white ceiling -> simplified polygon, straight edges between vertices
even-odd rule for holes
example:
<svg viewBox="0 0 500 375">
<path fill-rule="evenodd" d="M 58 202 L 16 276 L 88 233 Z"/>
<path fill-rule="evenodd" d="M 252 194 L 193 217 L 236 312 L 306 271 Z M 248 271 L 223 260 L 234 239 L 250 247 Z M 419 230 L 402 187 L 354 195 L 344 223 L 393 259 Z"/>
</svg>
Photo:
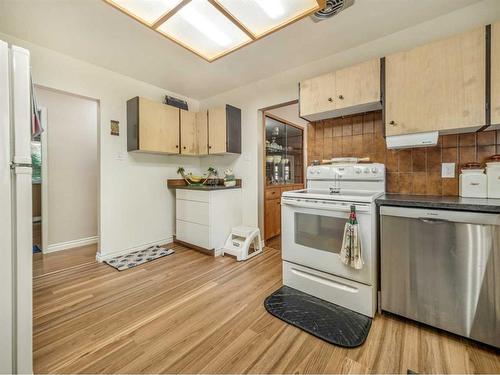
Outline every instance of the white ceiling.
<svg viewBox="0 0 500 375">
<path fill-rule="evenodd" d="M 476 0 L 355 0 L 354 6 L 328 20 L 316 24 L 307 18 L 214 62 L 209 63 L 128 17 L 100 0 L 0 0 L 0 32 L 34 43 L 195 99 L 203 99 L 359 45 L 480 1 Z"/>
</svg>

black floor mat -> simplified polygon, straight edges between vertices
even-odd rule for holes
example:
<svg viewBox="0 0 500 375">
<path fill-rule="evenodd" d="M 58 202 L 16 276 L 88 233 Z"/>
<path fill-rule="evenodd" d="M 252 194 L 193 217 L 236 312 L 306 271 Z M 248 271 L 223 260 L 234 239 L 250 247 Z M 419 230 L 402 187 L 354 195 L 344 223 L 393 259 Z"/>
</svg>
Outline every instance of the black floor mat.
<svg viewBox="0 0 500 375">
<path fill-rule="evenodd" d="M 371 325 L 372 319 L 366 316 L 337 305 L 330 303 L 287 286 L 283 286 L 265 299 L 264 305 L 267 311 L 278 318 L 330 343 L 339 346 L 351 348 L 356 347 L 364 343 L 369 332 Z"/>
</svg>

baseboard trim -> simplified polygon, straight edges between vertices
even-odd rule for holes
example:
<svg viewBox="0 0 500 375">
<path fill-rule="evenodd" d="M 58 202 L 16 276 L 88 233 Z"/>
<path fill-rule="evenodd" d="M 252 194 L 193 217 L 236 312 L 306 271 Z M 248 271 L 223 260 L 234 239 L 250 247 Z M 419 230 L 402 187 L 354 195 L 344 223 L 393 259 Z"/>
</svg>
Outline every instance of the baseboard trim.
<svg viewBox="0 0 500 375">
<path fill-rule="evenodd" d="M 121 250 L 110 253 L 104 254 L 100 252 L 96 252 L 96 259 L 99 263 L 109 259 L 119 256 L 126 255 L 133 252 L 142 250 L 147 248 L 151 246 L 160 245 L 164 245 L 173 242 L 173 236 L 166 237 L 167 238 L 152 242 Z"/>
<path fill-rule="evenodd" d="M 59 251 L 66 250 L 78 247 L 85 246 L 97 243 L 99 240 L 99 236 L 94 236 L 92 237 L 84 238 L 80 239 L 48 245 L 47 249 L 42 249 L 42 253 L 50 253 Z"/>
</svg>

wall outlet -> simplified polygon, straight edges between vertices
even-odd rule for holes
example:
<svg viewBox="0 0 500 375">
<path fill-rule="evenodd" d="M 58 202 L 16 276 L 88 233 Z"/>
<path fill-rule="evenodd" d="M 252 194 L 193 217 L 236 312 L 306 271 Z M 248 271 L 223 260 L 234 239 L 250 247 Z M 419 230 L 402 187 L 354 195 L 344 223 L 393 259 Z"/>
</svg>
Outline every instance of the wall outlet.
<svg viewBox="0 0 500 375">
<path fill-rule="evenodd" d="M 455 163 L 442 163 L 442 168 L 441 177 L 444 178 L 455 178 Z"/>
</svg>

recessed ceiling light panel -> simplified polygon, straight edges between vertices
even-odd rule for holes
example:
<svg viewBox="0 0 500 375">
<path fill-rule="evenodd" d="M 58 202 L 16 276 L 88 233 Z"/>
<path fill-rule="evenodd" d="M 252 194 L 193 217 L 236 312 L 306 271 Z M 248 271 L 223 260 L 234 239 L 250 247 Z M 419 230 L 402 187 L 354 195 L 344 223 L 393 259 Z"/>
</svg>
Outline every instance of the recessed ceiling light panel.
<svg viewBox="0 0 500 375">
<path fill-rule="evenodd" d="M 140 20 L 149 25 L 153 25 L 155 21 L 159 19 L 163 15 L 167 13 L 177 6 L 182 0 L 110 0 L 109 2 L 114 4 L 135 18 Z"/>
<path fill-rule="evenodd" d="M 205 58 L 211 60 L 224 53 L 251 41 L 251 38 L 221 13 L 206 0 L 192 0 L 160 26 L 159 25 L 158 31 L 188 47 Z"/>
<path fill-rule="evenodd" d="M 180 45 L 208 61 L 211 62 L 237 49 L 312 13 L 325 6 L 325 0 L 103 0 L 151 29 L 160 33 Z"/>
<path fill-rule="evenodd" d="M 227 11 L 257 37 L 264 35 L 278 28 L 304 16 L 318 9 L 318 2 L 315 0 L 215 0 Z"/>
</svg>

